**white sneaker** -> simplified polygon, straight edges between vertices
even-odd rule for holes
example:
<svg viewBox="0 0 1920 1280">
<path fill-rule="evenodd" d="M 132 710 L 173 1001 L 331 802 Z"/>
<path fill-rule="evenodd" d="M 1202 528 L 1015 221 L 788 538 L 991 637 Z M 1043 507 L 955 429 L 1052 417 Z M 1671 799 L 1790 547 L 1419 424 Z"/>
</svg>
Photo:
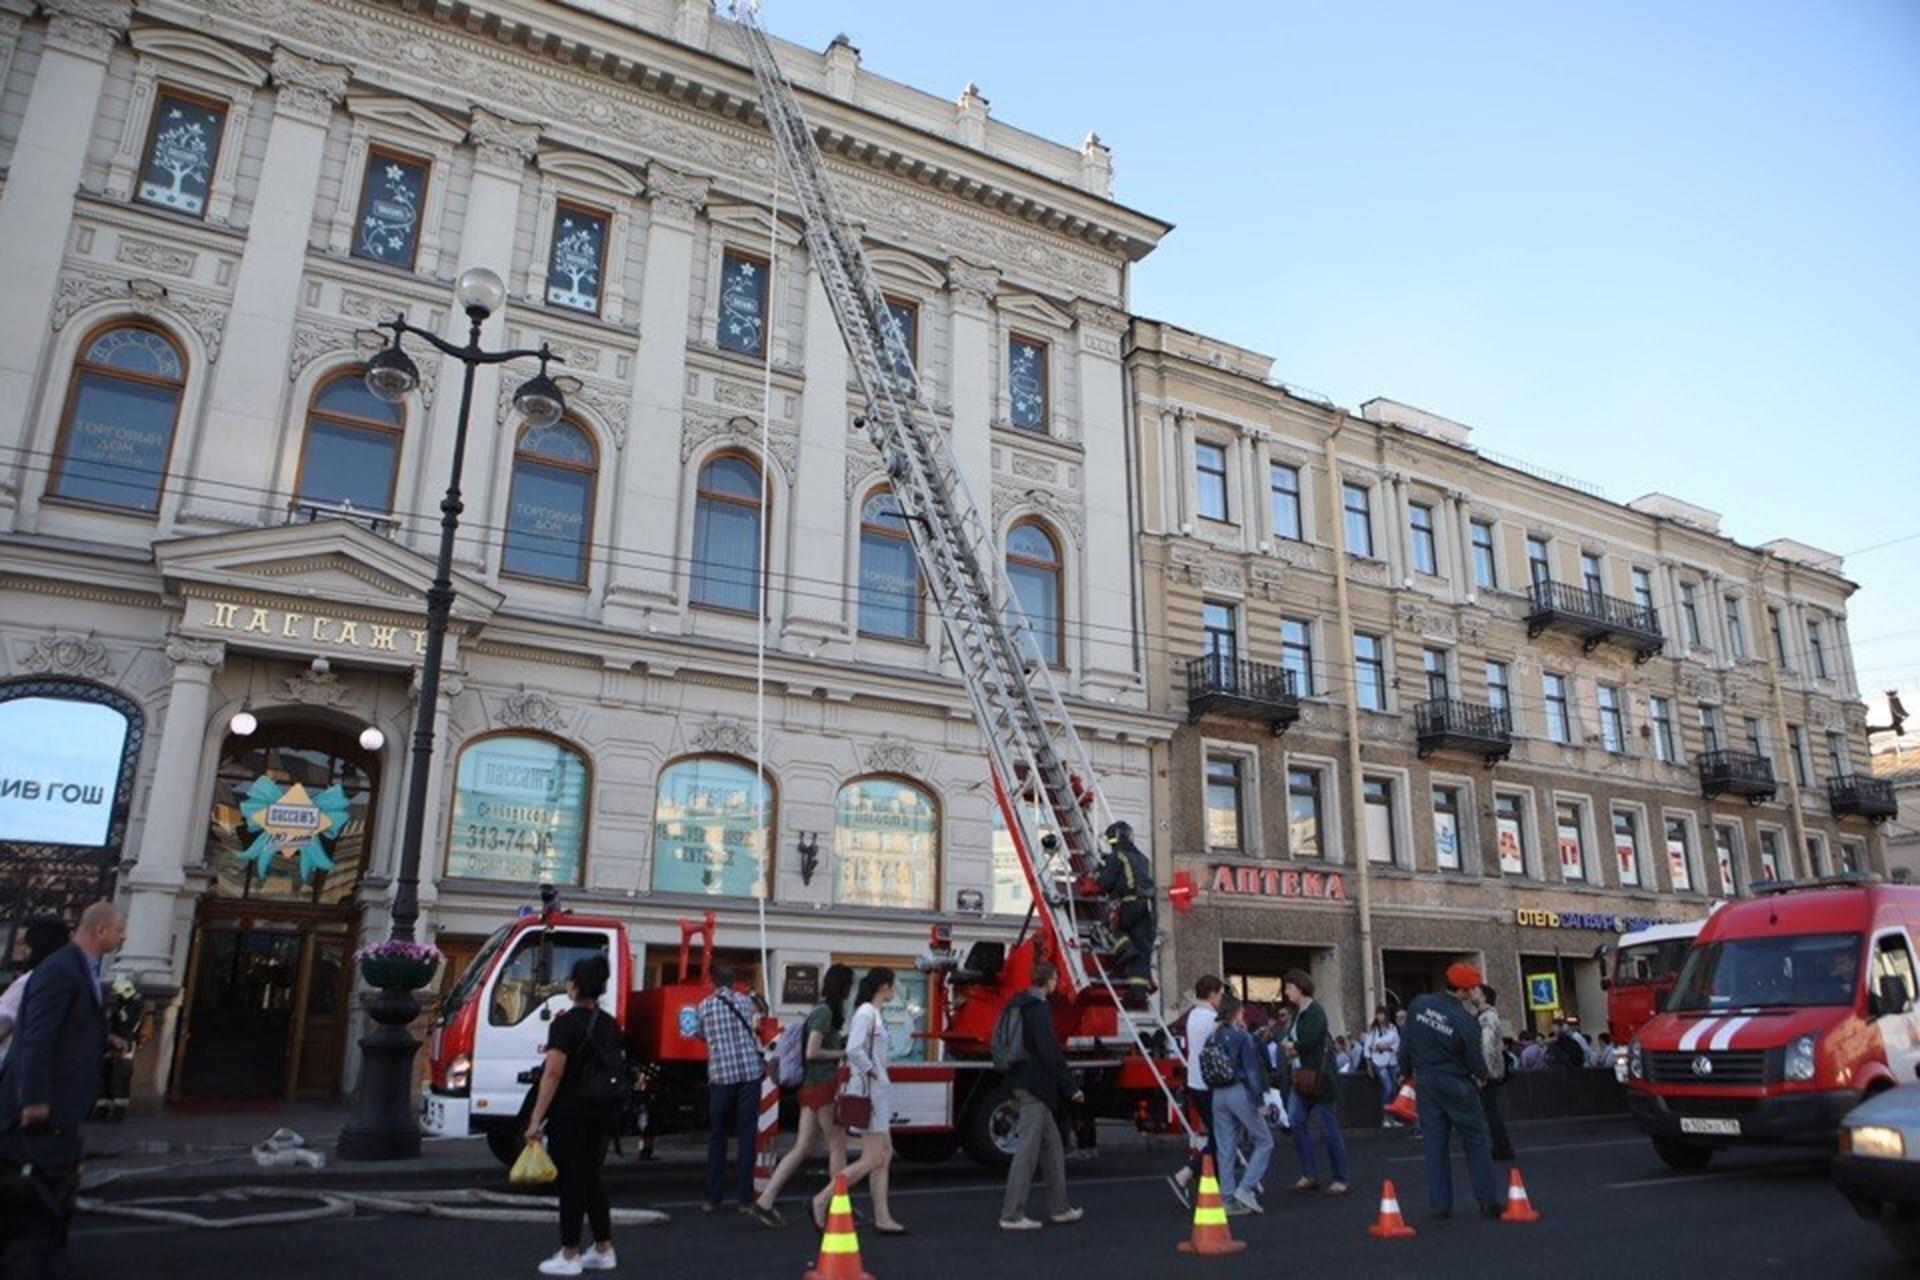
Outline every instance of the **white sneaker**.
<svg viewBox="0 0 1920 1280">
<path fill-rule="evenodd" d="M 611 1271 L 617 1267 L 616 1252 L 610 1247 L 604 1253 L 596 1248 L 589 1248 L 582 1251 L 579 1261 L 583 1271 Z"/>
<path fill-rule="evenodd" d="M 1023 1215 L 1013 1219 L 1001 1219 L 999 1223 L 1000 1229 L 1010 1231 L 1024 1231 L 1040 1229 L 1042 1224 Z"/>
<path fill-rule="evenodd" d="M 539 1263 L 538 1269 L 541 1274 L 560 1276 L 577 1276 L 582 1274 L 583 1270 L 582 1260 L 578 1257 L 570 1259 L 565 1256 L 564 1250 Z"/>
</svg>

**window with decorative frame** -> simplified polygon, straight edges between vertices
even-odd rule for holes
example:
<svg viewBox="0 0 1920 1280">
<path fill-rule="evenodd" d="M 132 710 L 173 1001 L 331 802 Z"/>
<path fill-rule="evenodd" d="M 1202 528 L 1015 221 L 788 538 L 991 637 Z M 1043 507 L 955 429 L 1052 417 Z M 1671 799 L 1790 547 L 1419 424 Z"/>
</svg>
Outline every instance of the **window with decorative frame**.
<svg viewBox="0 0 1920 1280">
<path fill-rule="evenodd" d="M 163 85 L 156 97 L 133 197 L 135 201 L 198 219 L 205 218 L 227 121 L 226 102 Z"/>
<path fill-rule="evenodd" d="M 862 506 L 859 548 L 858 628 L 861 634 L 915 642 L 923 638 L 923 612 L 918 560 L 907 523 L 891 490 L 883 487 L 871 491 Z"/>
<path fill-rule="evenodd" d="M 1026 614 L 1042 659 L 1053 667 L 1065 664 L 1064 569 L 1057 537 L 1036 519 L 1028 518 L 1017 522 L 1008 532 L 1006 558 L 1007 573 L 1014 592 Z"/>
<path fill-rule="evenodd" d="M 940 903 L 940 809 L 932 793 L 914 781 L 889 775 L 876 775 L 852 780 L 841 787 L 836 798 L 833 899 L 835 904 L 934 911 Z"/>
<path fill-rule="evenodd" d="M 1481 589 L 1495 589 L 1499 586 L 1493 524 L 1489 521 L 1476 519 L 1469 522 L 1474 569 L 1475 587 Z"/>
<path fill-rule="evenodd" d="M 761 473 L 757 463 L 741 453 L 725 452 L 706 460 L 698 474 L 689 598 L 694 605 L 757 615 L 764 586 L 763 571 L 766 538 Z"/>
<path fill-rule="evenodd" d="M 610 243 L 611 213 L 568 201 L 558 201 L 555 208 L 546 261 L 545 300 L 548 305 L 595 316 L 601 315 Z"/>
<path fill-rule="evenodd" d="M 619 324 L 626 324 L 626 281 L 633 208 L 645 190 L 636 176 L 623 165 L 579 152 L 542 149 L 533 159 L 540 178 L 534 245 L 528 267 L 528 294 L 554 308 Z"/>
<path fill-rule="evenodd" d="M 382 145 L 369 147 L 353 228 L 350 251 L 352 256 L 410 271 L 414 269 L 418 256 L 432 163 L 428 159 Z"/>
<path fill-rule="evenodd" d="M 883 361 L 891 360 L 891 373 L 904 382 L 913 377 L 920 365 L 919 344 L 919 325 L 920 307 L 917 302 L 894 294 L 885 294 L 883 298 L 883 323 L 886 327 L 889 343 L 898 343 L 898 351 L 891 353 L 881 352 Z"/>
<path fill-rule="evenodd" d="M 747 898 L 771 895 L 777 807 L 776 783 L 771 773 L 757 772 L 753 761 L 726 755 L 706 754 L 673 760 L 662 769 L 656 789 L 651 879 L 654 891 Z"/>
<path fill-rule="evenodd" d="M 49 497 L 143 514 L 157 513 L 168 472 L 188 370 L 185 352 L 171 336 L 155 326 L 138 320 L 115 320 L 102 326 L 81 343 L 69 383 L 47 491 Z"/>
<path fill-rule="evenodd" d="M 1434 508 L 1430 504 L 1412 503 L 1408 505 L 1413 567 L 1417 572 L 1431 576 L 1439 574 L 1439 557 L 1435 526 Z"/>
<path fill-rule="evenodd" d="M 764 358 L 769 338 L 771 265 L 764 257 L 729 247 L 721 253 L 715 342 L 720 349 L 742 355 Z"/>
<path fill-rule="evenodd" d="M 1230 507 L 1228 491 L 1228 451 L 1225 445 L 1210 441 L 1197 441 L 1194 446 L 1194 458 L 1197 513 L 1201 518 L 1224 523 L 1230 519 Z"/>
<path fill-rule="evenodd" d="M 1007 346 L 1007 383 L 1010 424 L 1017 428 L 1043 433 L 1050 431 L 1050 400 L 1049 343 L 1016 331 L 1009 334 Z"/>
<path fill-rule="evenodd" d="M 577 423 L 564 419 L 546 427 L 523 426 L 514 454 L 501 568 L 504 573 L 572 584 L 585 583 L 590 558 L 597 473 L 597 449 L 590 433 Z"/>
<path fill-rule="evenodd" d="M 266 84 L 266 69 L 251 58 L 224 43 L 178 28 L 137 25 L 127 36 L 136 57 L 118 144 L 108 164 L 104 188 L 106 196 L 221 226 L 232 221 L 242 160 L 241 140 L 247 137 L 256 91 Z"/>
<path fill-rule="evenodd" d="M 1272 461 L 1269 465 L 1269 481 L 1272 531 L 1274 536 L 1297 541 L 1303 539 L 1303 523 L 1300 467 L 1285 463 Z"/>
<path fill-rule="evenodd" d="M 356 366 L 330 375 L 317 386 L 310 400 L 296 492 L 299 501 L 381 515 L 391 511 L 403 440 L 404 408 L 378 399 L 366 388 L 362 369 Z"/>
</svg>

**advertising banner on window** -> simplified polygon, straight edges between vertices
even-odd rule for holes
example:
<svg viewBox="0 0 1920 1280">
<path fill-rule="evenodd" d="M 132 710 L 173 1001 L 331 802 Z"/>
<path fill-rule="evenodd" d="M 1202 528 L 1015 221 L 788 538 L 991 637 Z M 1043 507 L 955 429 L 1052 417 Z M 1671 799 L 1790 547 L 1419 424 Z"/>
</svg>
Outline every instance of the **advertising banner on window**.
<svg viewBox="0 0 1920 1280">
<path fill-rule="evenodd" d="M 503 736 L 479 740 L 462 751 L 458 768 L 448 851 L 448 876 L 516 881 L 521 884 L 580 884 L 586 807 L 587 771 L 583 758 L 555 741 L 536 737 Z"/>
<path fill-rule="evenodd" d="M 1433 815 L 1434 835 L 1437 865 L 1442 869 L 1458 870 L 1461 865 L 1461 858 L 1457 817 L 1453 812 L 1437 811 Z"/>
<path fill-rule="evenodd" d="M 1667 849 L 1669 860 L 1672 887 L 1676 890 L 1691 890 L 1691 879 L 1687 843 L 1682 833 L 1670 831 L 1667 838 Z"/>
<path fill-rule="evenodd" d="M 849 904 L 929 910 L 937 908 L 938 816 L 930 795 L 904 782 L 875 778 L 855 782 L 841 788 L 836 807 L 835 850 L 835 901 Z"/>
<path fill-rule="evenodd" d="M 109 706 L 63 698 L 29 696 L 0 702 L 0 742 L 7 745 L 0 759 L 0 841 L 28 844 L 54 844 L 99 847 L 107 842 L 121 763 L 129 730 L 127 716 Z"/>
<path fill-rule="evenodd" d="M 1584 857 L 1580 830 L 1578 825 L 1561 822 L 1558 826 L 1558 844 L 1563 878 L 1570 880 L 1584 879 Z"/>
<path fill-rule="evenodd" d="M 1621 883 L 1627 885 L 1637 885 L 1639 881 L 1636 844 L 1630 832 L 1622 833 L 1616 832 L 1616 852 L 1619 864 Z"/>
<path fill-rule="evenodd" d="M 1733 836 L 1729 828 L 1717 825 L 1714 830 L 1715 851 L 1719 874 L 1721 891 L 1728 894 L 1737 892 L 1734 871 L 1734 859 L 1732 849 Z"/>
<path fill-rule="evenodd" d="M 1502 872 L 1506 874 L 1524 874 L 1525 869 L 1523 840 L 1519 820 L 1509 817 L 1498 817 L 1496 821 L 1497 840 Z"/>
<path fill-rule="evenodd" d="M 770 790 L 750 766 L 728 759 L 692 759 L 673 764 L 662 775 L 656 806 L 652 880 L 655 890 L 716 896 L 754 897 L 765 892 L 771 810 Z"/>
</svg>

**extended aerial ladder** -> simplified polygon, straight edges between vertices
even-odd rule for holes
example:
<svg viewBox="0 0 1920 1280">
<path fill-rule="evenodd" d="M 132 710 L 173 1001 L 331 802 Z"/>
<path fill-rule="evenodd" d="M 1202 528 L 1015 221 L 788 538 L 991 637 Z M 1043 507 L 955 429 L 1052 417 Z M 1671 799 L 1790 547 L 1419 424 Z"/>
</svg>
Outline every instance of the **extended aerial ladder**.
<svg viewBox="0 0 1920 1280">
<path fill-rule="evenodd" d="M 759 18 L 757 0 L 734 0 L 733 16 L 758 87 L 760 103 L 803 222 L 805 241 L 844 341 L 866 408 L 860 423 L 882 459 L 985 742 L 993 785 L 1060 974 L 1063 996 L 1083 1005 L 1110 1000 L 1140 1053 L 1150 1059 L 1174 1042 L 1156 1007 L 1124 998 L 1110 971 L 1113 941 L 1101 900 L 1088 893 L 1088 880 L 1103 860 L 1096 830 L 1114 821 L 1086 748 L 1074 727 L 1029 619 L 1012 588 L 994 539 L 957 461 L 950 437 L 937 423 L 901 332 L 873 275 L 858 234 L 843 214 L 814 136 Z M 1163 1076 L 1157 1076 L 1170 1104 L 1176 1102 Z"/>
</svg>

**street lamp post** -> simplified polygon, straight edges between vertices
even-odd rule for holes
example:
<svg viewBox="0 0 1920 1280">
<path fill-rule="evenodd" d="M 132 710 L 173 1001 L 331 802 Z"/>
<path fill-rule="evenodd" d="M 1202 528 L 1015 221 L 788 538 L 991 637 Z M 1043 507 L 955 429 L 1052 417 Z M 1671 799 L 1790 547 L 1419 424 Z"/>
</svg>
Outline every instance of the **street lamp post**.
<svg viewBox="0 0 1920 1280">
<path fill-rule="evenodd" d="M 451 579 L 454 542 L 462 509 L 461 480 L 475 377 L 478 367 L 525 358 L 539 359 L 541 369 L 515 392 L 514 404 L 531 427 L 552 426 L 564 413 L 564 395 L 546 371 L 553 358 L 547 347 L 486 352 L 479 345 L 482 324 L 506 303 L 505 285 L 493 271 L 475 267 L 460 275 L 455 297 L 471 322 L 466 345 L 457 345 L 407 323 L 402 313 L 378 327 L 391 333 L 389 344 L 368 362 L 364 380 L 371 394 L 389 403 L 399 402 L 419 385 L 419 369 L 402 348 L 402 336 L 412 336 L 461 361 L 464 369 L 449 483 L 441 505 L 441 535 L 434 579 L 426 595 L 426 628 L 402 838 L 391 911 L 391 939 L 412 941 L 418 917 L 418 882 L 444 640 L 454 596 Z M 353 1114 L 339 1135 L 336 1152 L 343 1159 L 379 1160 L 417 1157 L 421 1133 L 411 1103 L 413 1064 L 418 1043 L 407 1030 L 422 1008 L 412 991 L 381 989 L 368 1006 L 377 1027 L 360 1040 L 364 1058 Z"/>
</svg>

